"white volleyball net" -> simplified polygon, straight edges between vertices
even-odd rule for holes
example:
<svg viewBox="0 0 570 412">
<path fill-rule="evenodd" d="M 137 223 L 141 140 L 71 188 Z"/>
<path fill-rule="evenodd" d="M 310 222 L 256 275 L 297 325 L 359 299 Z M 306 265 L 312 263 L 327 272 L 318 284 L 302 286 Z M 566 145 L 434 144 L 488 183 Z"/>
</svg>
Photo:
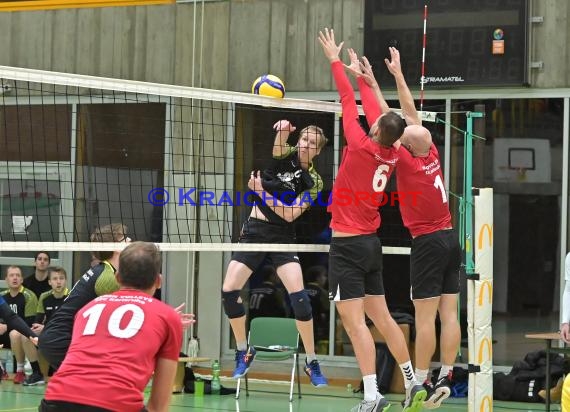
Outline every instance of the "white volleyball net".
<svg viewBox="0 0 570 412">
<path fill-rule="evenodd" d="M 90 232 L 96 227 L 114 222 L 127 224 L 130 238 L 160 243 L 163 250 L 229 251 L 238 249 L 257 250 L 283 250 L 284 245 L 236 245 L 240 226 L 250 207 L 247 184 L 250 171 L 264 168 L 269 163 L 274 135 L 272 124 L 279 119 L 288 119 L 300 129 L 313 123 L 323 129 L 330 142 L 313 161 L 324 182 L 322 199 L 328 199 L 344 142 L 339 119 L 340 107 L 337 103 L 292 99 L 278 99 L 248 94 L 4 67 L 0 69 L 0 251 L 89 251 L 109 248 L 108 244 L 99 245 L 88 242 Z M 329 235 L 326 202 L 316 203 L 296 224 L 298 239 L 304 251 L 327 252 Z M 395 247 L 407 246 L 408 238 L 399 221 L 391 222 L 388 209 L 382 223 L 387 233 L 383 238 L 387 253 L 408 253 Z M 435 114 L 426 112 L 425 117 L 434 120 Z M 296 143 L 294 132 L 289 143 Z"/>
</svg>

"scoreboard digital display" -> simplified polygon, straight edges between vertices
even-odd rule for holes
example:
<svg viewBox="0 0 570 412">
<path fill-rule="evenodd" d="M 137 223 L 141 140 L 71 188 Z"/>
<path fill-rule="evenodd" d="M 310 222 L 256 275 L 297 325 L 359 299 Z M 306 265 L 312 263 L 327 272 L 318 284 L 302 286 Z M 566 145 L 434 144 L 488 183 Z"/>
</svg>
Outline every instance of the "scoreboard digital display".
<svg viewBox="0 0 570 412">
<path fill-rule="evenodd" d="M 364 54 L 374 67 L 376 76 L 382 85 L 394 85 L 393 77 L 385 67 L 384 58 L 389 57 L 388 46 L 396 46 L 400 52 L 403 73 L 410 86 L 420 84 L 423 38 L 424 4 L 428 4 L 426 57 L 425 62 L 425 84 L 430 87 L 523 85 L 527 83 L 527 46 L 528 0 L 431 0 L 427 2 L 420 0 L 365 0 Z"/>
</svg>

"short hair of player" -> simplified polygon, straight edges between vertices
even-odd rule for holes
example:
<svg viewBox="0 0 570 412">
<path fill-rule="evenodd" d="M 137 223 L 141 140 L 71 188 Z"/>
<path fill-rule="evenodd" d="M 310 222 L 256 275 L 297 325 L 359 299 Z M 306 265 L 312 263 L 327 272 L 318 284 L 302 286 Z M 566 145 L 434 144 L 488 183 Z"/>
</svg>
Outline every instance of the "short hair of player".
<svg viewBox="0 0 570 412">
<path fill-rule="evenodd" d="M 378 122 L 378 126 L 380 134 L 379 144 L 389 147 L 401 137 L 404 132 L 405 127 L 405 123 L 401 117 L 395 112 L 389 111 L 384 115 L 379 118 Z"/>
<path fill-rule="evenodd" d="M 108 243 L 116 242 L 120 242 L 124 240 L 127 236 L 127 226 L 121 223 L 112 223 L 112 224 L 101 226 L 94 230 L 90 237 L 91 242 L 110 242 Z M 91 253 L 99 260 L 106 260 L 112 257 L 114 251 L 95 251 Z"/>
<path fill-rule="evenodd" d="M 35 254 L 35 256 L 34 260 L 35 262 L 38 258 L 40 254 L 43 254 L 47 256 L 48 258 L 48 262 L 51 262 L 51 257 L 48 252 L 44 251 L 40 251 Z"/>
<path fill-rule="evenodd" d="M 157 276 L 159 276 L 161 269 L 161 255 L 157 246 L 151 242 L 131 242 L 121 253 L 119 259 L 119 281 L 121 285 L 134 288 L 140 290 L 146 290 L 152 287 L 155 283 Z"/>
<path fill-rule="evenodd" d="M 300 134 L 301 136 L 304 132 L 317 134 L 318 136 L 317 149 L 321 149 L 327 144 L 328 140 L 325 136 L 323 129 L 315 125 L 309 125 L 301 130 Z"/>
<path fill-rule="evenodd" d="M 5 273 L 4 278 L 7 279 L 8 273 L 10 270 L 11 269 L 17 269 L 19 271 L 20 277 L 23 277 L 22 271 L 20 267 L 15 265 L 11 265 L 7 267 Z"/>
<path fill-rule="evenodd" d="M 51 266 L 53 267 L 48 267 L 47 272 L 48 270 L 48 277 L 47 275 L 48 280 L 51 279 L 51 275 L 54 274 L 62 274 L 65 279 L 67 279 L 67 274 L 64 268 L 59 266 Z"/>
</svg>

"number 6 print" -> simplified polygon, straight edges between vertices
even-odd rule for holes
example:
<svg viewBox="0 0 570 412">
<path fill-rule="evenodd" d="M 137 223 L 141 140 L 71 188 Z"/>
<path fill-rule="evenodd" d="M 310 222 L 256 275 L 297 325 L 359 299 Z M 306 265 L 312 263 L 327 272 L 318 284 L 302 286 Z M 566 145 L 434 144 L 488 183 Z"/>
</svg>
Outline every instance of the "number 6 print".
<svg viewBox="0 0 570 412">
<path fill-rule="evenodd" d="M 390 166 L 383 164 L 379 165 L 374 174 L 372 185 L 375 192 L 383 192 L 386 186 L 388 180 L 387 175 L 388 170 L 389 172 Z"/>
</svg>

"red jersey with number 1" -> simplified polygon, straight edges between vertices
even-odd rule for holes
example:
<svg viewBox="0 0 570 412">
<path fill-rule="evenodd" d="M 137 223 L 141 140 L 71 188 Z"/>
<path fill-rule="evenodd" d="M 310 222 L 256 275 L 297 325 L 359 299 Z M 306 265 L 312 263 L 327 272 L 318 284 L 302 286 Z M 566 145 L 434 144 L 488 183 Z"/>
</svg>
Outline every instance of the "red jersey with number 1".
<svg viewBox="0 0 570 412">
<path fill-rule="evenodd" d="M 413 157 L 408 150 L 403 147 L 399 150 L 399 160 L 396 175 L 398 192 L 400 199 L 400 210 L 404 225 L 408 228 L 413 237 L 431 233 L 452 227 L 447 195 L 445 190 L 439 155 L 436 147 L 432 143 L 428 156 L 422 157 Z"/>
<path fill-rule="evenodd" d="M 46 400 L 71 402 L 124 412 L 139 412 L 143 407 L 143 391 L 153 372 L 158 358 L 164 358 L 177 361 L 182 341 L 182 326 L 180 317 L 173 308 L 145 293 L 133 290 L 121 290 L 112 294 L 100 296 L 83 307 L 77 314 L 75 318 L 71 345 L 63 363 L 49 382 L 45 395 Z"/>
<path fill-rule="evenodd" d="M 361 127 L 353 90 L 340 61 L 331 63 L 332 72 L 341 98 L 343 127 L 347 145 L 344 150 L 340 167 L 332 191 L 332 200 L 328 208 L 332 215 L 330 227 L 334 230 L 357 235 L 375 233 L 381 222 L 378 208 L 382 203 L 384 189 L 398 161 L 398 151 L 393 147 L 384 147 L 373 141 Z M 359 81 L 363 105 L 374 104 L 376 100 L 363 81 Z M 381 113 L 379 107 L 365 108 L 365 112 L 370 121 L 376 119 Z"/>
</svg>

